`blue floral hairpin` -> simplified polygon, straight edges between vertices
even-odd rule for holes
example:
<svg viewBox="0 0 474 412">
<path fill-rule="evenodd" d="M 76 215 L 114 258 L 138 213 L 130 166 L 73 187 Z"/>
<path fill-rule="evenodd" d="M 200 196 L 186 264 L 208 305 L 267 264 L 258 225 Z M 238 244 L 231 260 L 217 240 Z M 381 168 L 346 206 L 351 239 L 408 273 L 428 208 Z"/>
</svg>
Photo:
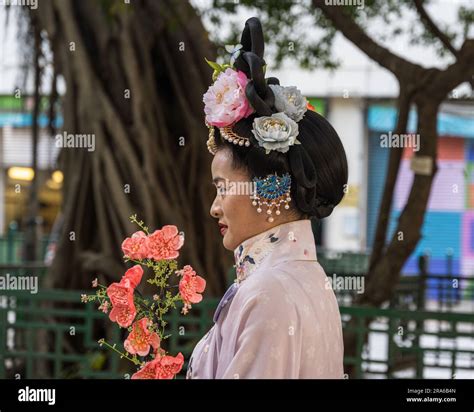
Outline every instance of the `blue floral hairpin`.
<svg viewBox="0 0 474 412">
<path fill-rule="evenodd" d="M 267 207 L 267 222 L 273 222 L 274 219 L 272 215 L 274 209 L 276 208 L 275 214 L 280 216 L 280 205 L 283 204 L 285 209 L 289 209 L 289 204 L 291 200 L 290 194 L 291 186 L 291 177 L 289 173 L 279 176 L 276 174 L 270 174 L 264 178 L 254 178 L 253 182 L 255 189 L 251 197 L 253 206 L 257 206 L 257 212 L 262 213 L 262 204 Z"/>
<path fill-rule="evenodd" d="M 225 45 L 225 50 L 231 55 L 230 60 L 230 65 L 233 66 L 236 60 L 239 56 L 243 47 L 243 45 L 242 44 L 239 44 L 235 45 Z"/>
</svg>

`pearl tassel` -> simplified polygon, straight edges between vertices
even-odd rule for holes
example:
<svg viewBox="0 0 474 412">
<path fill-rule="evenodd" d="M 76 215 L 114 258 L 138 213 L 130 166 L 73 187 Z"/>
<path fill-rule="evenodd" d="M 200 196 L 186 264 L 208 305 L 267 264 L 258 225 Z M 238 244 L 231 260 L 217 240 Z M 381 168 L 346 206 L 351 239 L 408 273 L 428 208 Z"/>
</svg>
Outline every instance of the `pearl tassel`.
<svg viewBox="0 0 474 412">
<path fill-rule="evenodd" d="M 287 211 L 290 207 L 289 204 L 291 201 L 290 193 L 291 183 L 291 178 L 288 173 L 280 177 L 275 174 L 269 174 L 265 179 L 258 178 L 254 178 L 254 183 L 256 187 L 255 192 L 251 197 L 252 201 L 252 205 L 257 207 L 257 212 L 262 214 L 262 205 L 266 206 L 267 222 L 274 222 L 273 211 L 278 217 L 281 213 L 280 208 L 282 203 Z"/>
</svg>

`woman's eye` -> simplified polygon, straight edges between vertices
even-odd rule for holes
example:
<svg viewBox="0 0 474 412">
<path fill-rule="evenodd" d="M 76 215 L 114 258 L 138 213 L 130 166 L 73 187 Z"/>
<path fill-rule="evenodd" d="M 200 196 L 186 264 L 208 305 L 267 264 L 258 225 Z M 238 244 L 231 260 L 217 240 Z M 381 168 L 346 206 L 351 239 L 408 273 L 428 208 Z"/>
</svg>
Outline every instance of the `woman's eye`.
<svg viewBox="0 0 474 412">
<path fill-rule="evenodd" d="M 230 189 L 232 188 L 233 184 L 232 182 L 222 182 L 216 185 L 217 194 L 220 195 L 224 195 L 229 194 Z"/>
</svg>

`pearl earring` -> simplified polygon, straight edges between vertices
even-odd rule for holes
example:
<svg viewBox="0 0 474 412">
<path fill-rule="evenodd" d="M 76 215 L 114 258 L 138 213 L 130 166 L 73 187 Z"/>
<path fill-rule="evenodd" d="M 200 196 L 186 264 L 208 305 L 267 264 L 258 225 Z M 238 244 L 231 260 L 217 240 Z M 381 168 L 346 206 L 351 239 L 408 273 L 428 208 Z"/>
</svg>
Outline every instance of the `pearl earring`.
<svg viewBox="0 0 474 412">
<path fill-rule="evenodd" d="M 257 207 L 257 212 L 262 213 L 262 204 L 267 207 L 266 213 L 268 222 L 273 222 L 274 220 L 272 215 L 274 210 L 276 215 L 281 215 L 280 205 L 284 203 L 284 208 L 288 210 L 290 208 L 289 204 L 291 200 L 290 194 L 291 184 L 291 177 L 289 173 L 279 176 L 275 173 L 262 178 L 253 178 L 254 191 L 251 197 L 252 201 L 252 205 Z"/>
</svg>

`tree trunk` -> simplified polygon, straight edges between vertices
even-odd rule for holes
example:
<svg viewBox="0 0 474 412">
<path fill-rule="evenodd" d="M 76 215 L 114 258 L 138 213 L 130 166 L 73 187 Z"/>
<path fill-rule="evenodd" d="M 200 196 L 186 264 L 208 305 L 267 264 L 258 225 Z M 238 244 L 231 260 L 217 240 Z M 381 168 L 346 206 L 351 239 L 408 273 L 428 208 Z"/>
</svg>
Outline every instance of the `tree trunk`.
<svg viewBox="0 0 474 412">
<path fill-rule="evenodd" d="M 27 212 L 25 223 L 25 241 L 24 250 L 22 251 L 25 261 L 36 261 L 38 258 L 37 253 L 38 243 L 38 223 L 39 207 L 38 190 L 39 186 L 38 155 L 39 133 L 39 127 L 38 123 L 40 104 L 40 95 L 42 72 L 42 68 L 40 63 L 41 55 L 41 38 L 39 28 L 34 28 L 33 32 L 34 38 L 34 56 L 33 60 L 34 68 L 34 98 L 32 114 L 32 162 L 31 167 L 34 173 L 34 176 L 30 184 L 28 197 L 29 197 Z"/>
<path fill-rule="evenodd" d="M 386 233 L 391 211 L 392 200 L 399 169 L 403 148 L 394 147 L 390 149 L 389 163 L 387 171 L 382 199 L 379 208 L 379 214 L 377 222 L 375 235 L 370 258 L 369 273 L 374 267 L 376 263 L 382 254 L 385 245 Z M 398 101 L 398 115 L 396 128 L 394 133 L 399 135 L 406 134 L 412 96 L 402 85 Z"/>
<path fill-rule="evenodd" d="M 427 173 L 415 173 L 413 182 L 407 202 L 399 218 L 397 227 L 388 246 L 385 253 L 374 266 L 372 275 L 367 283 L 366 291 L 357 302 L 361 304 L 369 304 L 377 306 L 390 299 L 392 292 L 399 280 L 399 276 L 403 265 L 415 248 L 421 236 L 421 230 L 433 180 L 437 170 L 436 160 L 437 152 L 437 114 L 440 102 L 420 94 L 415 99 L 418 115 L 418 123 L 417 132 L 420 136 L 420 149 L 412 159 L 425 159 L 431 166 Z"/>
<path fill-rule="evenodd" d="M 414 180 L 405 206 L 399 218 L 397 227 L 384 253 L 374 264 L 368 274 L 364 293 L 356 301 L 356 305 L 379 306 L 391 299 L 399 280 L 402 267 L 415 248 L 421 236 L 421 229 L 433 180 L 437 170 L 436 162 L 437 152 L 437 114 L 440 102 L 425 95 L 421 94 L 414 98 L 417 107 L 418 117 L 418 123 L 417 132 L 420 136 L 420 149 L 413 158 L 425 158 L 431 165 L 431 169 L 428 174 L 415 173 Z M 356 343 L 357 335 L 351 328 L 357 324 L 356 319 L 351 319 L 349 328 L 345 329 L 344 338 L 345 356 L 352 357 L 356 356 Z M 354 371 L 352 367 L 346 367 L 346 372 L 351 376 Z M 366 326 L 370 325 L 371 319 L 367 319 Z"/>
<path fill-rule="evenodd" d="M 184 232 L 186 241 L 181 253 L 182 263 L 190 263 L 208 282 L 207 293 L 214 295 L 222 294 L 225 286 L 225 275 L 232 263 L 231 254 L 224 253 L 219 233 L 209 214 L 213 193 L 210 183 L 210 156 L 205 145 L 207 134 L 203 119 L 202 96 L 210 82 L 211 72 L 203 57 L 214 58 L 216 53 L 194 9 L 185 1 L 171 1 L 137 0 L 130 4 L 103 0 L 50 0 L 35 11 L 41 28 L 46 31 L 53 52 L 56 72 L 64 77 L 67 89 L 63 100 L 64 130 L 67 134 L 90 134 L 95 136 L 95 152 L 83 148 L 62 148 L 59 162 L 64 173 L 63 208 L 64 223 L 50 275 L 54 280 L 53 287 L 76 289 L 88 288 L 94 275 L 100 273 L 110 280 L 119 279 L 125 270 L 120 246 L 123 239 L 137 229 L 128 219 L 134 212 L 152 229 L 173 223 Z"/>
</svg>

